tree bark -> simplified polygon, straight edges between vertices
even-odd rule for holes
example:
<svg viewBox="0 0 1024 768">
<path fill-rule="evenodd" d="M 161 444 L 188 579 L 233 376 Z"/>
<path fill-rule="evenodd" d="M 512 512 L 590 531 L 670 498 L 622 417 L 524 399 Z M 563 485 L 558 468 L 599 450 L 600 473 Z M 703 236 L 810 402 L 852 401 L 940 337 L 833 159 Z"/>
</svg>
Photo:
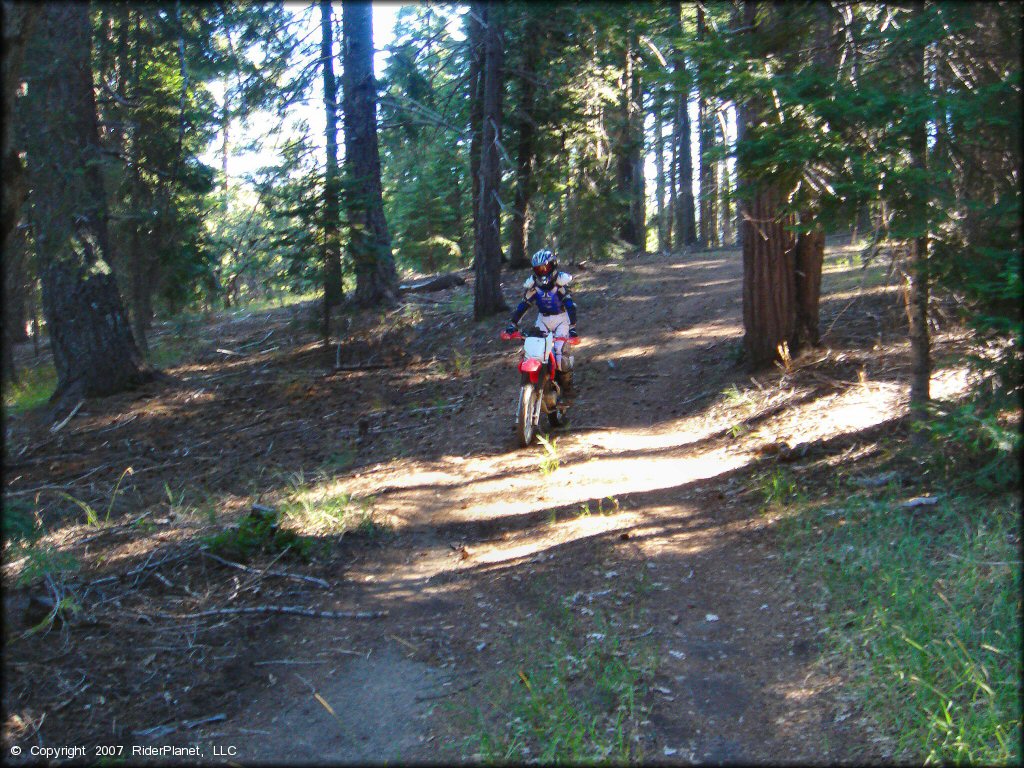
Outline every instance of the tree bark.
<svg viewBox="0 0 1024 768">
<path fill-rule="evenodd" d="M 539 32 L 534 13 L 531 9 L 525 8 L 528 18 L 524 31 L 522 71 L 518 77 L 520 100 L 518 107 L 519 117 L 519 136 L 517 152 L 516 194 L 512 218 L 509 252 L 509 269 L 523 269 L 530 266 L 528 254 L 528 240 L 532 216 L 530 206 L 534 186 L 533 171 L 535 152 L 535 127 L 534 107 L 536 86 L 536 62 L 538 51 L 537 43 Z"/>
<path fill-rule="evenodd" d="M 370 3 L 349 1 L 343 3 L 343 80 L 345 137 L 346 199 L 350 232 L 350 245 L 356 276 L 355 303 L 360 306 L 392 306 L 397 303 L 398 281 L 383 206 L 376 115 L 376 88 L 373 73 L 372 13 Z"/>
<path fill-rule="evenodd" d="M 634 61 L 637 42 L 636 32 L 631 25 L 627 35 L 623 63 L 623 72 L 620 88 L 621 127 L 616 147 L 617 187 L 619 198 L 623 201 L 621 219 L 619 227 L 621 239 L 643 251 L 644 245 L 642 154 L 643 143 L 637 98 L 640 84 Z"/>
<path fill-rule="evenodd" d="M 482 17 L 486 12 L 484 3 L 471 3 L 467 15 L 467 41 L 469 58 L 470 146 L 471 203 L 474 259 L 478 248 L 476 239 L 479 231 L 481 139 L 483 118 L 483 27 L 481 23 Z"/>
<path fill-rule="evenodd" d="M 911 213 L 915 225 L 921 228 L 921 235 L 914 240 L 911 266 L 906 295 L 912 363 L 910 390 L 910 408 L 920 418 L 924 418 L 930 395 L 930 378 L 931 368 L 928 314 L 929 281 L 928 188 L 925 179 L 928 167 L 927 146 L 927 118 L 922 118 L 914 128 L 910 137 L 911 164 L 920 179 L 915 186 L 911 199 Z M 927 88 L 929 74 L 926 68 L 925 43 L 915 43 L 911 60 L 911 82 L 919 88 Z M 919 18 L 924 14 L 924 4 L 919 0 L 912 5 L 914 14 Z M 925 441 L 923 432 L 914 442 L 921 445 Z"/>
<path fill-rule="evenodd" d="M 818 227 L 808 232 L 802 232 L 798 235 L 795 248 L 795 287 L 796 321 L 793 347 L 790 351 L 794 357 L 805 345 L 818 346 L 820 342 L 819 321 L 819 304 L 825 240 L 825 232 Z M 801 214 L 801 222 L 806 224 L 811 214 Z"/>
<path fill-rule="evenodd" d="M 787 219 L 779 214 L 786 197 L 778 185 L 770 180 L 756 182 L 741 153 L 738 174 L 742 190 L 741 203 L 743 210 L 741 233 L 743 257 L 743 289 L 744 351 L 748 368 L 755 371 L 782 358 L 781 349 L 793 350 L 796 320 L 795 291 L 796 285 L 794 243 Z M 738 130 L 742 141 L 757 130 L 765 104 L 764 94 L 754 93 L 738 109 Z M 750 0 L 743 3 L 744 26 L 748 35 L 756 35 L 756 5 Z"/>
<path fill-rule="evenodd" d="M 708 161 L 706 154 L 712 149 L 713 137 L 709 121 L 709 99 L 705 93 L 698 92 L 698 119 L 697 123 L 699 170 L 699 232 L 698 239 L 701 247 L 714 247 L 717 243 L 717 231 L 714 169 L 714 163 Z M 705 35 L 705 12 L 702 4 L 697 4 L 697 41 L 703 42 Z"/>
<path fill-rule="evenodd" d="M 39 21 L 34 77 L 25 103 L 29 118 L 38 127 L 29 150 L 29 177 L 33 194 L 32 216 L 43 289 L 43 304 L 58 381 L 52 400 L 60 402 L 71 398 L 110 395 L 153 377 L 151 371 L 143 368 L 114 279 L 107 227 L 106 201 L 100 172 L 101 152 L 91 70 L 91 28 L 88 5 L 75 3 L 55 3 L 44 6 Z"/>
<path fill-rule="evenodd" d="M 732 190 L 728 162 L 723 160 L 719 165 L 722 235 L 721 245 L 725 246 L 732 243 L 734 238 L 733 229 L 734 225 L 732 199 Z M 724 113 L 720 113 L 719 127 L 722 147 L 728 147 L 728 141 Z"/>
<path fill-rule="evenodd" d="M 666 223 L 665 194 L 665 145 L 663 131 L 663 111 L 664 103 L 663 96 L 664 92 L 659 88 L 654 94 L 655 161 L 656 195 L 657 236 L 658 251 L 665 254 L 669 249 Z"/>
<path fill-rule="evenodd" d="M 327 324 L 331 307 L 339 305 L 343 299 L 340 228 L 340 181 L 338 163 L 337 124 L 337 83 L 334 72 L 332 11 L 330 0 L 320 0 L 321 22 L 321 55 L 326 123 L 325 141 L 326 147 L 326 160 L 323 208 L 324 214 L 324 233 L 323 254 L 325 337 L 328 332 Z"/>
<path fill-rule="evenodd" d="M 503 45 L 499 5 L 482 5 L 484 46 L 483 67 L 484 92 L 482 120 L 483 127 L 480 168 L 480 199 L 475 254 L 474 318 L 478 320 L 508 309 L 501 291 L 500 280 L 501 255 L 500 236 L 500 213 L 499 196 L 500 174 L 498 143 L 501 135 L 502 115 Z"/>
<path fill-rule="evenodd" d="M 752 371 L 762 368 L 781 358 L 779 347 L 784 344 L 792 352 L 796 319 L 794 245 L 791 233 L 786 226 L 789 222 L 778 214 L 784 199 L 778 187 L 766 184 L 754 192 L 743 221 L 743 313 L 745 334 L 743 342 L 747 365 Z"/>
<path fill-rule="evenodd" d="M 630 176 L 631 180 L 630 215 L 638 249 L 642 252 L 646 252 L 646 203 L 644 167 L 645 145 L 642 80 L 636 43 L 634 41 L 631 86 L 631 103 L 630 116 L 631 138 L 629 145 Z"/>
<path fill-rule="evenodd" d="M 675 160 L 677 164 L 676 181 L 678 185 L 677 202 L 675 213 L 675 238 L 677 247 L 692 245 L 697 242 L 695 214 L 695 203 L 693 193 L 693 167 L 691 153 L 691 127 L 688 110 L 689 87 L 684 54 L 680 51 L 676 51 L 675 56 L 676 81 L 680 84 L 677 96 L 674 126 Z M 682 15 L 681 4 L 677 0 L 673 5 L 673 17 L 677 26 L 677 34 L 682 35 Z"/>
</svg>

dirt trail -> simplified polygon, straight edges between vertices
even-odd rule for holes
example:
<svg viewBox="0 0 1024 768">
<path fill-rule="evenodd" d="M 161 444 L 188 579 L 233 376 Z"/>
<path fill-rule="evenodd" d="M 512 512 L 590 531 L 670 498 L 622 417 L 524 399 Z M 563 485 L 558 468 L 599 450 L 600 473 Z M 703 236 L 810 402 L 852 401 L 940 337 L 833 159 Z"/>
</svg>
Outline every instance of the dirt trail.
<svg viewBox="0 0 1024 768">
<path fill-rule="evenodd" d="M 478 369 L 466 386 L 470 405 L 437 431 L 444 449 L 436 456 L 367 467 L 343 481 L 346 491 L 376 498 L 376 510 L 391 517 L 399 536 L 386 550 L 349 567 L 339 606 L 390 610 L 388 620 L 347 630 L 344 649 L 368 655 L 340 657 L 332 670 L 287 675 L 235 720 L 250 724 L 245 757 L 263 760 L 431 760 L 443 755 L 434 737 L 445 732 L 430 702 L 452 690 L 500 668 L 502 642 L 514 638 L 516 619 L 540 610 L 526 582 L 539 577 L 557 588 L 551 599 L 575 593 L 599 594 L 595 602 L 614 613 L 625 601 L 640 606 L 659 658 L 644 749 L 649 758 L 731 762 L 840 759 L 866 747 L 832 686 L 812 662 L 820 643 L 813 606 L 801 605 L 756 512 L 756 501 L 740 497 L 745 468 L 759 459 L 756 440 L 735 441 L 720 414 L 706 411 L 737 373 L 731 356 L 741 336 L 738 259 L 734 253 L 713 253 L 675 262 L 647 257 L 624 272 L 607 266 L 581 275 L 577 292 L 585 341 L 576 354 L 581 393 L 568 432 L 558 436 L 559 469 L 545 479 L 537 468 L 541 449 L 516 450 L 511 427 L 516 376 L 506 358 Z M 337 632 L 305 626 L 301 648 L 282 648 L 281 657 L 330 658 L 338 646 Z M 618 510 L 612 514 L 575 517 L 575 509 L 613 498 Z M 801 442 L 790 421 L 770 437 Z M 641 599 L 634 586 L 647 575 L 658 586 Z M 339 715 L 336 720 L 312 695 L 314 687 Z"/>
<path fill-rule="evenodd" d="M 857 381 L 864 362 L 836 356 L 828 376 L 749 378 L 734 362 L 742 332 L 739 253 L 718 251 L 598 266 L 576 276 L 582 343 L 575 352 L 579 395 L 568 430 L 557 434 L 558 469 L 546 476 L 540 471 L 543 448 L 518 449 L 513 432 L 514 349 L 494 338 L 502 322 L 456 325 L 436 336 L 435 355 L 465 338 L 473 372 L 453 379 L 424 353 L 403 368 L 323 379 L 302 375 L 325 361 L 293 354 L 276 379 L 274 364 L 258 357 L 222 386 L 200 365 L 175 371 L 187 383 L 182 392 L 143 403 L 137 415 L 177 426 L 166 440 L 152 423 L 128 434 L 158 461 L 183 461 L 185 438 L 208 444 L 236 425 L 270 424 L 233 459 L 202 469 L 207 446 L 191 453 L 204 481 L 223 483 L 225 500 L 247 498 L 242 477 L 273 457 L 279 467 L 307 467 L 347 447 L 358 460 L 309 490 L 309 501 L 343 492 L 373 501 L 375 518 L 389 523 L 395 535 L 345 552 L 316 572 L 334 585 L 317 608 L 389 611 L 385 619 L 349 622 L 273 616 L 246 627 L 228 623 L 210 643 L 227 654 L 214 683 L 183 690 L 173 704 L 193 713 L 224 709 L 225 718 L 157 739 L 151 743 L 230 745 L 241 762 L 403 762 L 453 759 L 456 738 L 467 734 L 458 714 L 486 704 L 488 686 L 504 677 L 514 682 L 523 631 L 554 606 L 565 605 L 585 633 L 600 614 L 613 630 L 644 641 L 656 657 L 645 700 L 651 709 L 639 736 L 644 759 L 693 762 L 863 761 L 880 753 L 841 695 L 841 681 L 829 678 L 815 659 L 822 644 L 816 606 L 806 604 L 785 570 L 759 497 L 748 489 L 751 473 L 769 465 L 780 448 L 825 444 L 815 473 L 828 475 L 831 458 L 856 449 L 859 436 L 884 424 L 905 401 L 905 388 L 896 380 Z M 840 313 L 846 299 L 839 293 L 822 301 L 825 320 Z M 237 404 L 212 423 L 213 410 L 195 409 L 210 400 Z M 253 405 L 247 389 L 259 386 L 263 396 Z M 123 403 L 115 424 L 134 417 Z M 445 398 L 440 406 L 422 405 L 430 397 Z M 757 404 L 741 390 L 761 391 Z M 232 376 L 228 362 L 216 376 Z"/>
</svg>

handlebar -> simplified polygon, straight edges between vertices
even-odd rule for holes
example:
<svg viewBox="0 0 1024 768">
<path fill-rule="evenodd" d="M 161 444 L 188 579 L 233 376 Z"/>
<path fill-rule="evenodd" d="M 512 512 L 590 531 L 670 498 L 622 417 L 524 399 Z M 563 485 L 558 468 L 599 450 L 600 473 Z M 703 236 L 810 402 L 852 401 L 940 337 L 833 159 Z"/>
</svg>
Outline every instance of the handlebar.
<svg viewBox="0 0 1024 768">
<path fill-rule="evenodd" d="M 521 332 L 517 331 L 510 334 L 502 330 L 500 337 L 503 340 L 517 340 L 525 338 Z M 571 345 L 577 344 L 581 341 L 580 337 L 559 337 L 555 336 L 553 340 L 567 343 Z"/>
</svg>

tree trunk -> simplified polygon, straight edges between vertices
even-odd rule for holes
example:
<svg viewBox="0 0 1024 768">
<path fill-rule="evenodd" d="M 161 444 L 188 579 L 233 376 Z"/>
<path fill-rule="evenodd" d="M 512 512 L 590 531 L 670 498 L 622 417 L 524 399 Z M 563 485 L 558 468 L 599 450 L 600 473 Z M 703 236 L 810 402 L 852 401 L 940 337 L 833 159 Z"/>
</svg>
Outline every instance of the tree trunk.
<svg viewBox="0 0 1024 768">
<path fill-rule="evenodd" d="M 668 202 L 666 217 L 666 247 L 668 251 L 672 251 L 674 241 L 682 242 L 678 235 L 678 230 L 676 226 L 677 214 L 680 204 L 677 193 L 679 186 L 678 178 L 680 166 L 678 147 L 676 118 L 677 110 L 673 109 L 670 121 L 669 145 Z"/>
<path fill-rule="evenodd" d="M 708 161 L 706 154 L 712 149 L 713 135 L 710 129 L 709 99 L 705 93 L 698 92 L 698 122 L 697 126 L 699 169 L 699 233 L 698 237 L 701 248 L 714 247 L 717 243 L 716 202 L 714 188 L 714 163 Z M 703 4 L 697 4 L 697 41 L 703 42 L 705 35 L 705 16 Z"/>
<path fill-rule="evenodd" d="M 930 340 L 928 324 L 929 270 L 928 250 L 929 246 L 928 223 L 928 188 L 925 179 L 928 167 L 927 146 L 927 118 L 922 118 L 912 131 L 910 142 L 911 165 L 919 176 L 920 181 L 916 184 L 911 197 L 911 214 L 914 226 L 921 228 L 921 235 L 913 241 L 913 256 L 906 294 L 912 362 L 910 389 L 910 407 L 918 418 L 924 418 L 930 395 Z M 911 62 L 911 82 L 919 88 L 927 88 L 929 75 L 925 59 L 925 42 L 915 44 Z M 919 18 L 924 14 L 924 4 L 919 0 L 912 5 L 915 16 Z M 923 431 L 914 441 L 919 445 L 925 442 Z"/>
<path fill-rule="evenodd" d="M 530 201 L 533 193 L 533 180 L 532 176 L 535 150 L 535 134 L 534 101 L 536 86 L 536 64 L 539 33 L 535 15 L 530 9 L 525 9 L 529 15 L 524 31 L 522 72 L 518 77 L 520 97 L 519 110 L 519 138 L 517 152 L 516 196 L 513 210 L 509 251 L 509 269 L 523 269 L 530 266 L 528 254 L 528 241 L 531 219 Z"/>
<path fill-rule="evenodd" d="M 480 199 L 475 254 L 474 318 L 478 320 L 508 309 L 501 292 L 500 279 L 501 258 L 499 189 L 500 173 L 498 144 L 501 135 L 502 113 L 503 43 L 500 25 L 500 6 L 487 4 L 482 6 L 484 37 L 483 75 L 484 91 L 482 122 L 483 126 L 480 168 Z"/>
<path fill-rule="evenodd" d="M 787 220 L 779 214 L 786 196 L 776 183 L 762 180 L 760 184 L 753 184 L 753 173 L 742 163 L 737 167 L 742 192 L 743 220 L 741 228 L 743 259 L 743 289 L 744 351 L 748 368 L 756 371 L 781 358 L 783 349 L 790 351 L 795 343 L 796 309 L 794 296 L 796 285 L 794 244 Z M 738 129 L 742 141 L 758 129 L 765 106 L 763 94 L 752 94 L 738 112 Z M 748 35 L 755 35 L 755 4 L 749 0 L 743 3 L 744 23 Z"/>
<path fill-rule="evenodd" d="M 3 9 L 3 30 L 2 59 L 3 82 L 2 159 L 3 191 L 2 196 L 2 244 L 4 257 L 3 274 L 3 302 L 2 380 L 6 382 L 17 379 L 13 355 L 13 344 L 25 340 L 24 269 L 24 248 L 15 242 L 18 237 L 16 229 L 24 196 L 23 169 L 15 139 L 14 122 L 14 106 L 21 79 L 22 64 L 27 43 L 39 9 L 37 5 L 22 3 L 5 3 Z"/>
<path fill-rule="evenodd" d="M 808 232 L 803 232 L 797 236 L 795 251 L 795 289 L 796 321 L 793 347 L 790 351 L 794 358 L 804 345 L 818 346 L 820 342 L 819 321 L 819 304 L 825 240 L 825 232 L 818 227 Z M 801 222 L 805 224 L 810 218 L 810 213 L 801 214 Z"/>
<path fill-rule="evenodd" d="M 330 333 L 327 324 L 331 307 L 339 305 L 343 299 L 340 228 L 340 181 L 338 165 L 337 126 L 337 83 L 334 72 L 332 11 L 330 0 L 320 0 L 321 22 L 321 57 L 323 80 L 326 127 L 325 135 L 326 159 L 323 209 L 324 215 L 324 233 L 323 254 L 325 337 Z"/>
<path fill-rule="evenodd" d="M 777 187 L 768 185 L 754 191 L 743 224 L 743 286 L 744 350 L 748 367 L 753 371 L 762 368 L 781 358 L 780 346 L 784 344 L 792 352 L 796 319 L 795 294 L 794 243 L 785 221 L 778 213 L 785 199 Z"/>
<path fill-rule="evenodd" d="M 627 34 L 623 62 L 623 72 L 620 84 L 620 128 L 615 150 L 616 160 L 617 192 L 619 200 L 620 216 L 619 229 L 620 237 L 626 242 L 634 246 L 642 248 L 640 227 L 637 226 L 637 208 L 635 196 L 636 183 L 635 176 L 636 172 L 637 140 L 635 98 L 636 77 L 634 64 L 635 34 L 632 26 Z"/>
<path fill-rule="evenodd" d="M 734 225 L 732 199 L 732 184 L 727 161 L 723 160 L 719 165 L 721 210 L 722 238 L 721 244 L 725 246 L 732 243 L 734 238 L 733 229 Z M 728 138 L 726 130 L 725 114 L 723 110 L 719 115 L 719 126 L 721 141 L 721 146 L 728 148 Z"/>
<path fill-rule="evenodd" d="M 633 53 L 634 61 L 632 67 L 630 110 L 630 121 L 631 139 L 629 145 L 630 179 L 631 181 L 630 214 L 637 247 L 640 252 L 646 252 L 646 206 L 644 160 L 645 155 L 643 99 L 643 93 L 638 53 L 634 42 Z"/>
<path fill-rule="evenodd" d="M 665 145 L 663 133 L 663 90 L 659 89 L 655 92 L 654 101 L 655 161 L 656 195 L 657 234 L 657 248 L 660 253 L 666 253 L 669 249 L 665 213 L 665 165 L 664 161 Z"/>
<path fill-rule="evenodd" d="M 29 340 L 25 325 L 28 318 L 26 302 L 26 283 L 25 266 L 27 245 L 24 231 L 15 230 L 6 238 L 7 244 L 3 253 L 3 339 L 2 382 L 15 382 L 18 378 L 13 353 L 14 344 Z"/>
<path fill-rule="evenodd" d="M 471 3 L 467 15 L 467 44 L 469 48 L 469 86 L 470 108 L 470 151 L 471 201 L 474 259 L 479 249 L 477 241 L 479 229 L 481 140 L 483 117 L 483 31 L 482 18 L 486 11 L 484 3 Z"/>
<path fill-rule="evenodd" d="M 674 126 L 675 156 L 677 165 L 676 180 L 678 186 L 675 216 L 675 238 L 677 247 L 696 244 L 695 203 L 693 193 L 693 167 L 691 153 L 691 128 L 688 109 L 689 89 L 685 58 L 682 51 L 676 51 L 675 56 L 676 81 L 680 84 L 677 96 Z M 673 2 L 673 17 L 677 26 L 677 34 L 682 35 L 682 14 L 680 2 Z"/>
<path fill-rule="evenodd" d="M 26 98 L 27 117 L 40 128 L 29 150 L 29 176 L 33 193 L 32 217 L 43 289 L 43 304 L 58 381 L 52 400 L 113 394 L 152 377 L 151 372 L 143 368 L 112 273 L 105 199 L 100 168 L 101 151 L 91 69 L 91 28 L 88 5 L 75 3 L 52 3 L 42 8 L 33 83 Z"/>
<path fill-rule="evenodd" d="M 356 276 L 355 303 L 360 306 L 393 306 L 398 300 L 398 281 L 383 207 L 376 116 L 376 88 L 373 73 L 372 15 L 370 3 L 349 1 L 343 2 L 344 94 L 344 113 L 346 152 L 346 197 L 350 230 L 350 245 Z"/>
</svg>

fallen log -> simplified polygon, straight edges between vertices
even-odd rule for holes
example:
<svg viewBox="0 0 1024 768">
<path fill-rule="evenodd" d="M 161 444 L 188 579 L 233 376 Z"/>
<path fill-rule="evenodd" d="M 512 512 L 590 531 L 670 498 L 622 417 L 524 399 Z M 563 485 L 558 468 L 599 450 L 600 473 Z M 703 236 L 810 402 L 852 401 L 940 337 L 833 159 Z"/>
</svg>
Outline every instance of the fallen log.
<svg viewBox="0 0 1024 768">
<path fill-rule="evenodd" d="M 439 275 L 413 283 L 399 286 L 399 292 L 432 292 L 446 289 L 452 287 L 465 284 L 465 279 L 457 273 L 452 272 Z"/>
</svg>

